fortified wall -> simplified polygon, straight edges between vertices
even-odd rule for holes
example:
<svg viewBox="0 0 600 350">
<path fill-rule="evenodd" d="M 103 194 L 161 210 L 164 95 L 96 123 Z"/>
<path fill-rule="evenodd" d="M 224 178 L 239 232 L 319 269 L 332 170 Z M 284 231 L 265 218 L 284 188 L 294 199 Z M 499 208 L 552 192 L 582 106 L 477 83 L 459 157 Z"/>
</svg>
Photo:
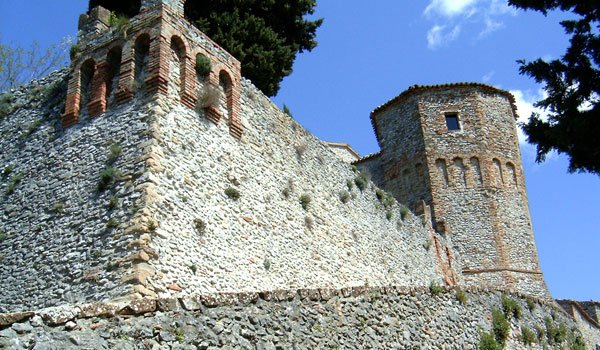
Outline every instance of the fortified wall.
<svg viewBox="0 0 600 350">
<path fill-rule="evenodd" d="M 64 333 L 77 329 L 68 339 L 79 347 L 128 347 L 127 336 L 154 346 L 186 342 L 187 337 L 203 339 L 185 344 L 206 348 L 211 346 L 316 347 L 408 347 L 457 343 L 460 348 L 475 348 L 483 331 L 491 329 L 491 310 L 502 308 L 508 293 L 525 309 L 524 318 L 512 320 L 508 344 L 520 345 L 521 327 L 562 325 L 572 344 L 583 330 L 597 339 L 597 326 L 587 313 L 598 307 L 561 310 L 551 299 L 540 272 L 530 222 L 510 93 L 476 83 L 412 88 L 374 111 L 371 117 L 382 152 L 361 158 L 348 145 L 320 141 L 277 107 L 240 74 L 240 63 L 185 19 L 184 0 L 142 0 L 139 13 L 125 23 L 115 24 L 109 8 L 96 7 L 80 18 L 77 50 L 69 68 L 11 92 L 0 112 L 0 207 L 0 314 L 0 338 L 0 344 L 16 348 L 23 344 L 64 347 Z M 122 329 L 117 318 L 98 322 L 98 318 L 157 312 L 165 312 L 151 317 L 166 330 L 149 334 L 143 319 L 132 318 L 129 329 L 104 339 L 103 327 Z M 197 68 L 202 59 L 210 62 L 207 73 Z"/>
</svg>

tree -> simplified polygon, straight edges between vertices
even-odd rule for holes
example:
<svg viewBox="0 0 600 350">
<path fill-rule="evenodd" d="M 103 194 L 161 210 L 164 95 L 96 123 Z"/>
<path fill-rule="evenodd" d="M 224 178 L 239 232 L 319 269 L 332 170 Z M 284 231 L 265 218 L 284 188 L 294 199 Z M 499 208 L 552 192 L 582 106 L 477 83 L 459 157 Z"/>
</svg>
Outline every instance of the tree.
<svg viewBox="0 0 600 350">
<path fill-rule="evenodd" d="M 529 62 L 519 60 L 521 74 L 528 75 L 539 83 L 543 83 L 547 96 L 535 105 L 548 111 L 548 119 L 544 120 L 535 112 L 526 124 L 521 125 L 530 143 L 536 144 L 537 150 L 536 162 L 542 162 L 550 151 L 554 150 L 568 155 L 570 159 L 569 172 L 577 171 L 594 173 L 600 175 L 600 39 L 598 32 L 600 25 L 600 2 L 587 0 L 509 0 L 509 4 L 521 9 L 539 11 L 545 15 L 552 10 L 570 11 L 576 15 L 577 19 L 561 21 L 561 24 L 567 34 L 571 35 L 569 47 L 561 58 L 549 62 L 539 59 Z"/>
<path fill-rule="evenodd" d="M 186 18 L 238 59 L 242 66 L 242 75 L 248 78 L 266 94 L 272 96 L 278 92 L 281 80 L 292 72 L 292 66 L 297 54 L 306 51 L 310 51 L 318 45 L 315 40 L 316 30 L 322 23 L 322 18 L 313 21 L 303 18 L 307 15 L 315 13 L 316 0 L 290 0 L 286 1 L 268 0 L 187 0 L 185 4 L 185 14 Z"/>
<path fill-rule="evenodd" d="M 140 10 L 141 4 L 141 0 L 89 0 L 89 10 L 90 10 L 98 6 L 101 6 L 116 13 L 116 14 L 125 16 L 130 18 L 138 14 Z"/>
<path fill-rule="evenodd" d="M 18 85 L 26 83 L 33 79 L 39 79 L 54 70 L 59 69 L 66 65 L 68 61 L 68 55 L 67 51 L 71 44 L 72 40 L 68 38 L 61 43 L 52 45 L 45 49 L 42 49 L 39 43 L 35 42 L 28 48 L 17 46 L 12 46 L 0 43 L 0 91 L 5 91 Z"/>
</svg>

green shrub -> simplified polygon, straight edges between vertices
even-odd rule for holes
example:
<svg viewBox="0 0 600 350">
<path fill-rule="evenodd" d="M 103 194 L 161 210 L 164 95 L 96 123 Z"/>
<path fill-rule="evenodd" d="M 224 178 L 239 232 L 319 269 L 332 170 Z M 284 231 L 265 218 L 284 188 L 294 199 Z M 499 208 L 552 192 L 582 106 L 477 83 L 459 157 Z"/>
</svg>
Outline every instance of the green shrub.
<svg viewBox="0 0 600 350">
<path fill-rule="evenodd" d="M 492 312 L 492 326 L 495 337 L 498 342 L 504 343 L 508 337 L 510 329 L 510 324 L 501 310 L 495 308 Z"/>
<path fill-rule="evenodd" d="M 343 191 L 339 192 L 339 197 L 342 203 L 347 203 L 350 199 L 350 194 L 346 191 Z"/>
<path fill-rule="evenodd" d="M 348 190 L 348 191 L 352 191 L 352 190 L 354 186 L 354 184 L 352 180 L 348 179 L 347 181 L 346 179 L 346 183 Z"/>
<path fill-rule="evenodd" d="M 21 137 L 26 137 L 30 135 L 38 129 L 42 122 L 40 119 L 36 119 L 38 120 L 34 120 L 22 134 L 21 132 Z"/>
<path fill-rule="evenodd" d="M 267 271 L 270 270 L 271 264 L 270 260 L 267 258 L 265 258 L 263 262 L 263 266 Z"/>
<path fill-rule="evenodd" d="M 112 196 L 109 200 L 108 207 L 109 209 L 113 209 L 117 207 L 119 203 L 119 201 L 117 197 L 116 196 Z"/>
<path fill-rule="evenodd" d="M 0 242 L 6 239 L 7 238 L 7 234 L 4 231 L 0 230 Z"/>
<path fill-rule="evenodd" d="M 543 341 L 545 338 L 545 332 L 544 328 L 543 328 L 539 325 L 535 325 L 536 335 L 537 333 L 537 339 L 539 343 L 543 342 Z"/>
<path fill-rule="evenodd" d="M 480 341 L 478 345 L 478 350 L 501 350 L 503 349 L 503 345 L 497 341 L 492 333 L 484 332 L 482 332 Z"/>
<path fill-rule="evenodd" d="M 121 176 L 121 172 L 117 169 L 112 167 L 106 167 L 100 174 L 100 178 L 97 187 L 98 192 L 103 192 L 111 186 L 115 182 L 117 178 Z"/>
<path fill-rule="evenodd" d="M 384 191 L 380 189 L 376 189 L 375 193 L 377 198 L 380 202 L 383 202 L 384 196 L 385 198 L 385 193 Z"/>
<path fill-rule="evenodd" d="M 430 286 L 429 287 L 430 293 L 435 296 L 437 296 L 441 294 L 444 290 L 444 288 L 440 286 L 435 282 L 431 282 Z"/>
<path fill-rule="evenodd" d="M 114 228 L 118 227 L 119 223 L 115 218 L 110 218 L 106 224 L 106 227 L 109 228 Z"/>
<path fill-rule="evenodd" d="M 195 219 L 194 222 L 194 226 L 196 230 L 200 235 L 204 235 L 206 228 L 206 224 L 203 220 L 199 219 Z"/>
<path fill-rule="evenodd" d="M 209 75 L 212 69 L 212 65 L 210 59 L 206 56 L 202 54 L 198 54 L 196 57 L 196 63 L 195 68 L 197 75 L 204 78 Z"/>
<path fill-rule="evenodd" d="M 110 163 L 114 163 L 119 156 L 120 156 L 122 152 L 122 148 L 120 144 L 116 143 L 113 143 L 109 148 L 109 152 L 107 161 Z"/>
<path fill-rule="evenodd" d="M 120 14 L 116 14 L 115 12 L 111 12 L 109 19 L 109 26 L 115 28 L 124 36 L 126 36 L 128 27 L 129 27 L 129 19 L 127 16 Z"/>
<path fill-rule="evenodd" d="M 22 181 L 23 177 L 23 175 L 21 174 L 14 174 L 9 181 L 6 188 L 6 194 L 8 195 L 12 195 L 10 194 L 14 193 L 16 186 Z"/>
<path fill-rule="evenodd" d="M 71 46 L 69 51 L 71 60 L 73 60 L 79 52 L 79 46 L 76 44 L 71 45 Z"/>
<path fill-rule="evenodd" d="M 304 195 L 301 195 L 299 201 L 301 205 L 304 210 L 307 210 L 310 203 L 312 199 L 311 199 L 310 195 L 306 194 L 302 194 Z"/>
<path fill-rule="evenodd" d="M 355 185 L 358 187 L 361 192 L 365 190 L 366 189 L 368 184 L 368 180 L 366 174 L 364 173 L 360 173 L 354 180 Z"/>
<path fill-rule="evenodd" d="M 535 301 L 531 298 L 527 298 L 526 301 L 527 307 L 530 311 L 534 311 L 536 305 Z"/>
<path fill-rule="evenodd" d="M 358 169 L 356 165 L 351 165 L 351 169 L 354 173 L 358 173 Z"/>
<path fill-rule="evenodd" d="M 407 210 L 409 209 L 403 206 L 400 210 L 401 217 L 402 221 L 403 219 L 404 221 L 407 216 L 409 211 Z"/>
<path fill-rule="evenodd" d="M 13 164 L 9 164 L 3 169 L 2 174 L 3 177 L 7 177 L 14 170 L 15 166 Z"/>
<path fill-rule="evenodd" d="M 177 342 L 181 343 L 185 341 L 185 334 L 183 330 L 184 329 L 178 328 L 174 330 L 174 335 Z"/>
<path fill-rule="evenodd" d="M 8 115 L 13 112 L 15 108 L 13 104 L 14 100 L 14 95 L 11 93 L 5 93 L 1 95 L 0 96 L 0 118 L 4 117 Z"/>
<path fill-rule="evenodd" d="M 544 320 L 546 328 L 546 333 L 547 339 L 549 344 L 560 344 L 565 341 L 568 331 L 564 323 L 562 323 L 558 326 L 555 326 L 552 319 L 550 317 L 546 317 Z"/>
<path fill-rule="evenodd" d="M 508 318 L 513 317 L 518 320 L 521 318 L 522 314 L 522 309 L 520 304 L 513 299 L 510 298 L 502 294 L 501 299 L 502 305 L 504 312 L 505 316 Z"/>
<path fill-rule="evenodd" d="M 240 198 L 240 192 L 236 189 L 232 187 L 227 187 L 224 192 L 226 196 L 230 198 L 230 199 L 237 200 Z"/>
<path fill-rule="evenodd" d="M 55 203 L 52 209 L 52 212 L 56 214 L 62 213 L 64 212 L 64 208 L 65 206 L 64 202 L 63 202 L 60 201 Z"/>
<path fill-rule="evenodd" d="M 190 268 L 193 274 L 197 274 L 196 273 L 198 269 L 197 265 L 191 265 Z"/>
<path fill-rule="evenodd" d="M 392 219 L 393 215 L 393 213 L 389 210 L 387 211 L 386 212 L 386 218 L 388 221 Z"/>
<path fill-rule="evenodd" d="M 283 109 L 284 115 L 285 113 L 288 117 L 293 118 L 293 116 L 289 108 L 286 104 L 283 105 Z"/>
<path fill-rule="evenodd" d="M 456 290 L 456 299 L 463 305 L 467 304 L 468 301 L 466 293 L 462 290 L 462 289 L 458 288 Z"/>
<path fill-rule="evenodd" d="M 530 345 L 535 342 L 537 338 L 535 333 L 527 327 L 522 325 L 521 330 L 521 341 L 526 345 Z"/>
</svg>

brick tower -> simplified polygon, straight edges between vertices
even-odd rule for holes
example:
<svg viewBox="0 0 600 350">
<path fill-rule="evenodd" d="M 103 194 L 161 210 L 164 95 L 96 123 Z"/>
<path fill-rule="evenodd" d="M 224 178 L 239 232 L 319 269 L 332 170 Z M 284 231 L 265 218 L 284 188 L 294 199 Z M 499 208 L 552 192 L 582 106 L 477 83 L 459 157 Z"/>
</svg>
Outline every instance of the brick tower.
<svg viewBox="0 0 600 350">
<path fill-rule="evenodd" d="M 186 20 L 184 14 L 185 0 L 140 0 L 139 11 L 125 22 L 115 20 L 114 9 L 98 6 L 81 16 L 79 21 L 78 44 L 72 53 L 71 76 L 69 81 L 68 94 L 62 121 L 64 127 L 72 126 L 82 118 L 98 116 L 114 105 L 130 101 L 135 97 L 155 99 L 164 96 L 180 99 L 181 103 L 191 109 L 197 108 L 200 87 L 205 84 L 221 89 L 226 100 L 224 109 L 203 106 L 206 117 L 217 124 L 222 117 L 227 120 L 233 136 L 240 138 L 243 132 L 240 120 L 240 85 L 241 77 L 239 61 L 232 56 Z M 195 67 L 199 55 L 207 56 L 211 63 L 211 70 L 208 76 L 199 77 Z"/>
<path fill-rule="evenodd" d="M 538 296 L 549 296 L 539 266 L 529 212 L 516 128 L 514 98 L 510 93 L 486 85 L 461 83 L 435 86 L 414 86 L 392 100 L 374 110 L 371 116 L 381 151 L 358 162 L 359 167 L 370 170 L 374 181 L 391 193 L 400 201 L 431 220 L 432 226 L 438 233 L 448 235 L 452 240 L 454 254 L 462 273 L 462 285 L 509 289 Z"/>
</svg>

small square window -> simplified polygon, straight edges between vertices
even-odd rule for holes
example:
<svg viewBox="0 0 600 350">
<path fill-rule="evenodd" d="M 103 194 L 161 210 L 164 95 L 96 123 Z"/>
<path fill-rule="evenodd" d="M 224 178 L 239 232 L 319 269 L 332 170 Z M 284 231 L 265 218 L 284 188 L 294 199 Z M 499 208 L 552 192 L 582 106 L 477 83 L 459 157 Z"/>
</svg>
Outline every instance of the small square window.
<svg viewBox="0 0 600 350">
<path fill-rule="evenodd" d="M 459 122 L 458 115 L 457 113 L 450 113 L 445 115 L 446 124 L 448 129 L 448 131 L 453 131 L 460 130 L 460 126 Z"/>
</svg>

